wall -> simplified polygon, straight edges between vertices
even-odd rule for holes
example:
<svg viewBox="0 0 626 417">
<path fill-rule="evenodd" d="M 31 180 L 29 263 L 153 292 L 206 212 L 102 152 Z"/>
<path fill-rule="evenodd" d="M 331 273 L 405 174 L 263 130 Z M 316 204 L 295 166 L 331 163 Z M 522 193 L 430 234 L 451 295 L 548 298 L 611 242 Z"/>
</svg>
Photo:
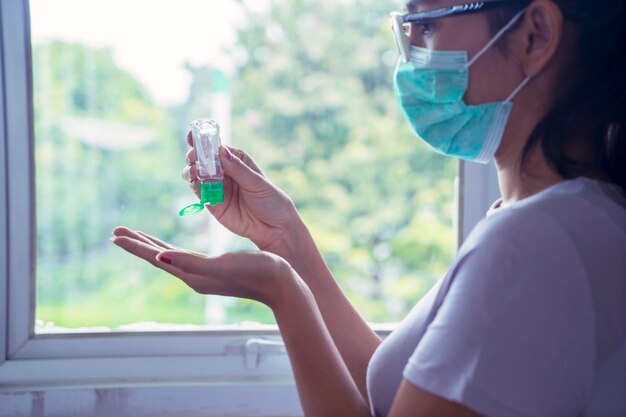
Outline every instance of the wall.
<svg viewBox="0 0 626 417">
<path fill-rule="evenodd" d="M 177 386 L 119 386 L 80 388 L 62 387 L 0 392 L 0 417 L 149 417 L 201 417 L 239 417 L 256 416 L 289 417 L 302 415 L 295 387 L 287 385 L 248 386 L 244 385 L 198 385 Z"/>
</svg>

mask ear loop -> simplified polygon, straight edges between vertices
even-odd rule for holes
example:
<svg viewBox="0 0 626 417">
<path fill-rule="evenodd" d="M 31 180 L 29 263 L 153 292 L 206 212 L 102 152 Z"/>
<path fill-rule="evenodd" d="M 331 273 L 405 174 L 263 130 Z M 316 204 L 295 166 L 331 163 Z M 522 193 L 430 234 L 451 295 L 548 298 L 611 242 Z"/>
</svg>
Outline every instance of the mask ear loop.
<svg viewBox="0 0 626 417">
<path fill-rule="evenodd" d="M 504 103 L 508 103 L 512 101 L 517 94 L 525 87 L 532 78 L 532 76 L 527 76 L 522 82 L 504 102 Z"/>
<path fill-rule="evenodd" d="M 501 29 L 474 57 L 464 66 L 463 70 L 467 69 L 472 65 L 488 50 L 500 39 L 502 35 L 506 32 L 523 16 L 526 11 L 526 7 L 513 17 L 510 22 Z"/>
</svg>

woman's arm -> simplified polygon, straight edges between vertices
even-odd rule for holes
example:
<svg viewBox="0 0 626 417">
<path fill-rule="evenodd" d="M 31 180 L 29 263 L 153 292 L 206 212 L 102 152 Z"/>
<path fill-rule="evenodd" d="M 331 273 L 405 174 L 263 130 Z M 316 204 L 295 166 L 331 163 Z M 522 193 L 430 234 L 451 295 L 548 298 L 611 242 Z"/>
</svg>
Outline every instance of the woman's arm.
<svg viewBox="0 0 626 417">
<path fill-rule="evenodd" d="M 430 417 L 434 416 L 441 417 L 485 417 L 481 415 L 461 404 L 453 402 L 432 394 L 414 385 L 404 378 L 395 397 L 389 417 Z"/>
<path fill-rule="evenodd" d="M 329 270 L 308 230 L 302 221 L 298 218 L 290 234 L 286 234 L 278 241 L 263 249 L 284 257 L 307 285 L 317 305 L 316 309 L 321 316 L 329 333 L 358 389 L 364 399 L 368 401 L 366 382 L 366 373 L 369 362 L 374 352 L 381 342 L 381 340 L 354 308 L 344 294 Z"/>
<path fill-rule="evenodd" d="M 287 349 L 304 412 L 307 417 L 370 417 L 367 404 L 350 375 L 326 327 L 312 295 L 307 286 L 285 260 L 267 252 L 246 252 L 226 254 L 218 257 L 211 257 L 177 248 L 152 236 L 125 228 L 115 228 L 113 242 L 125 250 L 178 277 L 197 292 L 204 294 L 215 294 L 255 300 L 268 305 L 274 313 Z"/>
<path fill-rule="evenodd" d="M 357 386 L 346 365 L 333 341 L 316 303 L 312 293 L 304 282 L 294 273 L 293 278 L 286 282 L 290 289 L 282 293 L 287 295 L 281 302 L 274 305 L 273 310 L 289 356 L 304 414 L 308 417 L 318 416 L 323 417 L 335 416 L 348 417 L 371 417 L 367 403 Z M 344 324 L 335 327 L 335 332 L 346 330 L 346 335 L 337 335 L 344 344 L 351 333 L 342 327 L 350 320 L 342 320 L 342 316 L 336 316 L 337 321 Z M 349 349 L 347 344 L 344 348 L 344 354 L 354 351 L 363 355 L 366 350 L 360 349 Z M 360 344 L 353 340 L 353 348 Z M 366 361 L 365 355 L 360 360 Z"/>
<path fill-rule="evenodd" d="M 289 262 L 310 288 L 331 336 L 363 397 L 367 400 L 366 385 L 366 376 L 367 366 L 373 353 L 381 341 L 356 311 L 340 289 L 324 261 L 308 230 L 300 218 L 291 200 L 268 180 L 260 168 L 249 155 L 240 149 L 221 147 L 220 158 L 226 177 L 224 183 L 226 203 L 208 208 L 218 221 L 235 233 L 249 238 L 261 249 L 277 254 Z M 189 181 L 195 193 L 199 194 L 199 185 L 196 179 L 194 152 L 191 148 L 187 155 L 189 165 L 183 171 L 183 178 Z M 192 142 L 188 134 L 187 140 L 191 147 Z"/>
</svg>

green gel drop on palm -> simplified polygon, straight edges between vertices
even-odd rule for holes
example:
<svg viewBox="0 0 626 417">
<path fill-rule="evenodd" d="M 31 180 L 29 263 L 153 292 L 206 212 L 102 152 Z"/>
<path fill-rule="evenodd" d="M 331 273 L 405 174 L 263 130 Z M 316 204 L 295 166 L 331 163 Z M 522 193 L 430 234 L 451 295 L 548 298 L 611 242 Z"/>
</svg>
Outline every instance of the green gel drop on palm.
<svg viewBox="0 0 626 417">
<path fill-rule="evenodd" d="M 197 177 L 201 184 L 201 199 L 199 203 L 189 205 L 180 210 L 179 215 L 184 217 L 196 214 L 200 212 L 204 209 L 206 204 L 211 205 L 216 205 L 224 202 L 223 185 L 223 172 L 219 158 L 219 149 L 221 142 L 218 123 L 211 119 L 198 119 L 191 122 L 192 139 L 196 156 L 196 165 Z"/>
</svg>

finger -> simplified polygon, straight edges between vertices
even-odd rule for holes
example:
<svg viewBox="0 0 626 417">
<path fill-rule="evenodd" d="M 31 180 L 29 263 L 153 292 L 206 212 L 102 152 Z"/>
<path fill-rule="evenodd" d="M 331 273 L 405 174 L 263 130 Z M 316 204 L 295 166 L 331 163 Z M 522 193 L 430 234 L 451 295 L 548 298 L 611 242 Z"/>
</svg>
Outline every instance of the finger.
<svg viewBox="0 0 626 417">
<path fill-rule="evenodd" d="M 228 277 L 232 277 L 233 270 L 245 271 L 245 274 L 253 274 L 258 273 L 259 261 L 244 263 L 241 262 L 241 256 L 255 257 L 262 260 L 272 262 L 265 265 L 269 267 L 275 267 L 276 260 L 280 259 L 283 262 L 282 258 L 257 251 L 233 253 L 229 253 L 214 257 L 210 257 L 202 253 L 180 249 L 160 251 L 156 257 L 158 261 L 174 267 L 187 274 L 195 276 L 201 276 L 212 277 L 216 279 L 226 272 Z"/>
<path fill-rule="evenodd" d="M 228 149 L 227 147 L 221 146 L 219 151 L 221 164 L 225 174 L 232 178 L 239 186 L 249 191 L 261 191 L 268 188 L 267 180 L 259 173 L 254 170 Z"/>
<path fill-rule="evenodd" d="M 130 229 L 124 226 L 118 226 L 114 228 L 113 231 L 114 236 L 127 236 L 131 234 L 132 232 Z"/>
<path fill-rule="evenodd" d="M 192 131 L 190 130 L 188 130 L 186 135 L 186 139 L 187 143 L 190 147 L 193 147 L 193 142 Z"/>
<path fill-rule="evenodd" d="M 158 253 L 156 256 L 157 261 L 164 263 L 178 269 L 187 274 L 204 276 L 209 275 L 212 269 L 211 264 L 215 262 L 215 258 L 210 258 L 200 253 L 190 251 L 174 250 L 165 250 Z"/>
<path fill-rule="evenodd" d="M 191 287 L 198 292 L 207 291 L 207 289 L 196 288 L 199 283 L 203 283 L 207 286 L 208 280 L 201 277 L 186 273 L 179 268 L 168 262 L 163 262 L 158 256 L 165 248 L 157 246 L 153 243 L 149 244 L 142 240 L 139 240 L 132 237 L 123 235 L 112 238 L 113 243 L 130 253 L 163 270 L 173 275 L 178 277 L 185 282 Z M 157 239 L 148 235 L 143 235 L 147 238 L 153 239 L 157 242 L 161 242 Z M 201 254 L 193 253 L 195 257 L 202 256 Z M 173 247 L 166 250 L 177 250 L 177 248 Z M 163 241 L 161 244 L 165 244 Z"/>
<path fill-rule="evenodd" d="M 196 166 L 186 166 L 181 172 L 181 178 L 187 182 L 192 182 L 196 180 L 197 178 L 197 171 L 195 167 Z"/>
<path fill-rule="evenodd" d="M 112 242 L 126 251 L 154 265 L 159 267 L 161 266 L 156 257 L 158 253 L 162 251 L 162 249 L 157 247 L 152 244 L 149 244 L 143 241 L 127 236 L 116 236 L 110 240 L 112 240 Z"/>
<path fill-rule="evenodd" d="M 188 150 L 186 154 L 186 158 L 187 164 L 191 166 L 195 165 L 197 158 L 196 153 L 194 148 L 192 146 L 192 148 Z"/>
<path fill-rule="evenodd" d="M 128 238 L 140 241 L 146 244 L 155 246 L 161 249 L 161 245 L 151 240 L 151 236 L 145 233 L 139 231 L 135 231 L 125 227 L 121 226 L 114 229 L 113 234 L 120 237 L 128 237 Z"/>
<path fill-rule="evenodd" d="M 183 250 L 165 250 L 160 252 L 156 255 L 155 259 L 159 267 L 175 276 L 179 278 L 195 291 L 202 294 L 223 294 L 224 290 L 224 285 L 214 278 L 215 269 L 212 265 L 217 264 L 216 258 L 210 258 L 200 253 Z"/>
<path fill-rule="evenodd" d="M 178 268 L 167 263 L 163 262 L 158 259 L 158 254 L 163 251 L 163 248 L 157 248 L 156 246 L 147 244 L 145 242 L 134 239 L 127 236 L 120 236 L 112 239 L 113 243 L 130 253 L 144 260 L 152 265 L 180 278 L 182 280 L 195 290 L 196 282 L 203 282 L 196 277 L 182 271 Z M 196 291 L 201 292 L 201 290 Z"/>
<path fill-rule="evenodd" d="M 199 198 L 201 197 L 201 192 L 200 187 L 201 189 L 200 183 L 196 178 L 189 183 L 190 187 L 190 188 L 195 195 Z"/>
<path fill-rule="evenodd" d="M 153 236 L 143 232 L 139 231 L 137 233 L 144 237 L 146 239 L 150 242 L 161 248 L 168 250 L 174 250 L 178 249 L 176 246 L 163 241 Z"/>
<path fill-rule="evenodd" d="M 245 164 L 251 168 L 252 170 L 265 177 L 266 176 L 262 170 L 249 154 L 243 150 L 232 146 L 227 146 L 227 148 Z"/>
<path fill-rule="evenodd" d="M 140 237 L 139 236 L 136 231 L 124 226 L 118 226 L 114 228 L 113 233 L 114 236 L 118 236 L 120 237 L 124 236 L 129 237 L 134 239 L 138 239 Z"/>
</svg>

